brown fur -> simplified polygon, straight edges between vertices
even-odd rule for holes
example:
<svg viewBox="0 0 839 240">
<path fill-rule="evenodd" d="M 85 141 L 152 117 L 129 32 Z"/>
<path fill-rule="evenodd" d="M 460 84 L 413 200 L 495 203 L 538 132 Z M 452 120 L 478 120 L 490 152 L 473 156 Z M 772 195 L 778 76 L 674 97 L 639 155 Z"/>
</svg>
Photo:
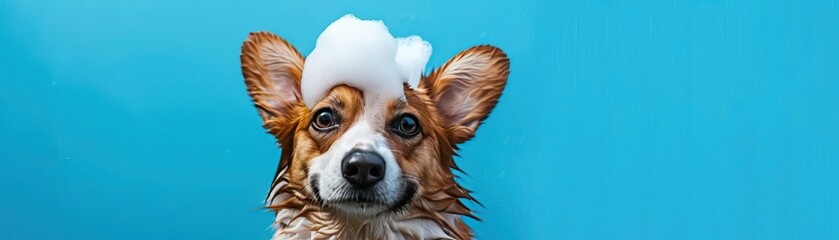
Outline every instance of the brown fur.
<svg viewBox="0 0 839 240">
<path fill-rule="evenodd" d="M 453 159 L 458 144 L 473 138 L 477 128 L 495 106 L 505 85 L 509 71 L 509 60 L 500 49 L 490 46 L 476 46 L 460 53 L 421 81 L 416 89 L 404 86 L 405 102 L 395 100 L 388 104 L 389 118 L 407 112 L 417 116 L 423 131 L 420 135 L 411 139 L 400 138 L 387 131 L 383 131 L 402 171 L 404 176 L 419 182 L 420 190 L 402 217 L 429 219 L 439 224 L 453 237 L 459 239 L 471 239 L 471 229 L 460 218 L 451 224 L 440 213 L 448 213 L 476 218 L 460 199 L 475 200 L 468 191 L 456 183 L 452 169 L 459 170 Z M 264 122 L 264 126 L 277 140 L 283 151 L 272 188 L 283 183 L 279 191 L 268 196 L 270 204 L 276 195 L 285 194 L 292 196 L 283 202 L 269 206 L 273 210 L 290 209 L 300 210 L 298 217 L 303 217 L 315 224 L 312 230 L 322 235 L 316 237 L 327 237 L 353 228 L 355 238 L 376 238 L 366 230 L 364 220 L 342 215 L 318 204 L 306 182 L 310 160 L 328 150 L 331 145 L 352 123 L 360 114 L 364 96 L 358 89 L 343 85 L 334 87 L 313 109 L 329 106 L 345 118 L 340 130 L 325 134 L 311 130 L 309 122 L 314 113 L 303 104 L 300 92 L 300 80 L 304 58 L 288 42 L 270 33 L 252 33 L 242 46 L 242 69 L 248 91 Z"/>
</svg>

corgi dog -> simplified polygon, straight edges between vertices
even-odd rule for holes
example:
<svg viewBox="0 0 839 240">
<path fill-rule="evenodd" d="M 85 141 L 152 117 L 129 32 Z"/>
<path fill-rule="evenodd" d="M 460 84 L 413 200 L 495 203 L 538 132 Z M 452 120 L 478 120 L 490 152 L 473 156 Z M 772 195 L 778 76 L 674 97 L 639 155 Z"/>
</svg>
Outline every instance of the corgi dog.
<svg viewBox="0 0 839 240">
<path fill-rule="evenodd" d="M 334 84 L 312 100 L 301 87 L 307 60 L 289 42 L 269 32 L 256 32 L 250 34 L 241 48 L 241 65 L 246 87 L 268 133 L 275 137 L 281 150 L 278 167 L 266 201 L 266 207 L 275 212 L 275 239 L 472 239 L 473 235 L 463 218 L 476 218 L 462 201 L 476 201 L 467 190 L 456 183 L 454 171 L 460 171 L 453 158 L 460 144 L 474 137 L 476 131 L 498 102 L 509 76 L 509 59 L 501 49 L 487 45 L 471 47 L 459 53 L 427 75 L 417 75 L 419 82 L 414 86 L 400 82 L 398 98 L 377 98 L 378 104 L 368 104 L 374 93 L 352 84 Z"/>
</svg>

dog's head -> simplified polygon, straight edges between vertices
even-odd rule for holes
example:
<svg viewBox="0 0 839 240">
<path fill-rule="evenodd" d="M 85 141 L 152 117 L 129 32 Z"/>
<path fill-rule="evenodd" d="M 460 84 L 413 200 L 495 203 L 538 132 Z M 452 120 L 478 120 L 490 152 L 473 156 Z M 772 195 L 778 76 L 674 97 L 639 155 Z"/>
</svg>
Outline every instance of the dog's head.
<svg viewBox="0 0 839 240">
<path fill-rule="evenodd" d="M 304 103 L 301 92 L 304 58 L 290 43 L 275 35 L 263 32 L 251 34 L 242 47 L 242 69 L 248 91 L 269 133 L 276 137 L 282 150 L 281 160 L 274 185 L 281 184 L 296 200 L 298 205 L 316 205 L 319 209 L 360 219 L 401 212 L 422 200 L 435 211 L 470 215 L 469 210 L 459 202 L 458 198 L 471 198 L 467 192 L 456 183 L 451 169 L 459 170 L 452 159 L 459 144 L 469 140 L 497 103 L 506 84 L 509 71 L 509 61 L 504 52 L 492 46 L 476 46 L 463 51 L 427 76 L 423 76 L 417 87 L 403 86 L 404 98 L 387 99 L 377 104 L 365 104 L 365 98 L 372 94 L 348 85 L 337 85 L 328 90 L 311 107 Z"/>
</svg>

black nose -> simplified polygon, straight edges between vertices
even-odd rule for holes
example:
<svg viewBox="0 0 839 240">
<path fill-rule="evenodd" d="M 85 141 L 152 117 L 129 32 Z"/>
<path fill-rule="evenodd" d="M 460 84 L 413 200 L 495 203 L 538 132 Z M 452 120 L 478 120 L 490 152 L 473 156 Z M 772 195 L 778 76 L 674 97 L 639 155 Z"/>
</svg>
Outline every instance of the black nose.
<svg viewBox="0 0 839 240">
<path fill-rule="evenodd" d="M 364 188 L 372 186 L 384 178 L 385 170 L 385 163 L 382 157 L 375 152 L 367 151 L 354 150 L 347 154 L 342 161 L 342 176 L 351 184 L 357 187 Z"/>
</svg>

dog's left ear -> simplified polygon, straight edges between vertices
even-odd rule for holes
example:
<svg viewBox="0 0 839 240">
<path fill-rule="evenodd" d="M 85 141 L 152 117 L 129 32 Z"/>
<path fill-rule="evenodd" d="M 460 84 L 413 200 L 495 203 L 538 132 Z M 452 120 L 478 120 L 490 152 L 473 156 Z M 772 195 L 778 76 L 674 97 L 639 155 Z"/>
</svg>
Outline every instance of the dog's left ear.
<svg viewBox="0 0 839 240">
<path fill-rule="evenodd" d="M 485 120 L 497 103 L 506 84 L 509 73 L 509 60 L 504 52 L 500 49 L 492 46 L 483 45 L 470 48 L 461 52 L 421 81 L 420 87 L 427 89 L 447 130 L 450 139 L 456 144 L 464 142 L 472 138 L 479 125 Z"/>
</svg>

